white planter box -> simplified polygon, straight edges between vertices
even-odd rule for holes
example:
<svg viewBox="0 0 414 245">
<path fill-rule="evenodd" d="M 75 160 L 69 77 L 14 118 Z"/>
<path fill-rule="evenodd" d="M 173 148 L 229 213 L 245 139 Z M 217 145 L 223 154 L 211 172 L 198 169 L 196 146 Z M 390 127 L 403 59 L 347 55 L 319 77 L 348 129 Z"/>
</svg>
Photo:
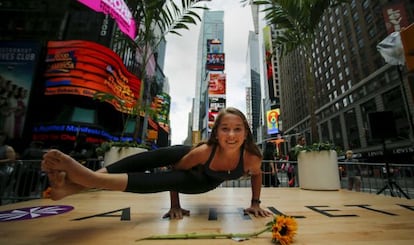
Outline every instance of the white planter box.
<svg viewBox="0 0 414 245">
<path fill-rule="evenodd" d="M 304 189 L 313 190 L 336 190 L 340 189 L 340 183 L 338 167 L 337 155 L 336 151 L 327 151 L 313 152 L 309 152 L 303 151 L 298 154 L 298 172 L 299 182 L 300 188 Z"/>
<path fill-rule="evenodd" d="M 119 160 L 128 156 L 142 152 L 146 151 L 148 150 L 144 148 L 134 147 L 119 147 L 113 146 L 109 151 L 105 153 L 104 158 L 104 166 L 110 165 L 111 164 Z"/>
</svg>

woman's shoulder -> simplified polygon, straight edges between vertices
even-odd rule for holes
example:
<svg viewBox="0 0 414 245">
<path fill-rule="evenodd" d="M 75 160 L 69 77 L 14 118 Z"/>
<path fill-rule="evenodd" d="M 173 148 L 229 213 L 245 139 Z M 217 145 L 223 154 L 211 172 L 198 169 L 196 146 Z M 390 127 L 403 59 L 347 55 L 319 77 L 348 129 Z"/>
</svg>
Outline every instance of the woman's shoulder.
<svg viewBox="0 0 414 245">
<path fill-rule="evenodd" d="M 255 154 L 246 150 L 244 150 L 244 156 L 245 162 L 257 163 L 261 163 L 262 159 L 262 158 Z"/>
<path fill-rule="evenodd" d="M 195 155 L 201 156 L 208 155 L 211 153 L 213 146 L 211 146 L 206 144 L 202 144 L 193 148 L 190 152 L 190 154 Z"/>
</svg>

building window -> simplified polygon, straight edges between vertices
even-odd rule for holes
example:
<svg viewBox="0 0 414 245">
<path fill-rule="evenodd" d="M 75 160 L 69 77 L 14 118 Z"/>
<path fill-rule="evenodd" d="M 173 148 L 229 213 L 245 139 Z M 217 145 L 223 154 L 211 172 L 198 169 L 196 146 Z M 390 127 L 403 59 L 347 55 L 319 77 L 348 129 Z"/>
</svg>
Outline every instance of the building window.
<svg viewBox="0 0 414 245">
<path fill-rule="evenodd" d="M 341 93 L 345 93 L 346 92 L 345 85 L 341 85 Z"/>
<path fill-rule="evenodd" d="M 361 113 L 363 124 L 365 135 L 366 138 L 368 139 L 367 144 L 370 145 L 375 145 L 376 143 L 371 138 L 369 133 L 369 129 L 368 114 L 373 112 L 377 111 L 377 109 L 376 104 L 374 99 L 372 99 L 368 101 L 360 106 L 361 110 Z"/>
<path fill-rule="evenodd" d="M 349 80 L 347 82 L 348 89 L 351 89 L 352 87 L 352 82 L 353 81 Z"/>
<path fill-rule="evenodd" d="M 95 110 L 87 109 L 78 107 L 74 107 L 73 112 L 71 116 L 71 121 L 74 122 L 90 123 L 92 124 L 96 123 L 95 116 Z"/>
<path fill-rule="evenodd" d="M 325 122 L 320 125 L 321 130 L 321 134 L 322 138 L 321 137 L 322 142 L 330 142 L 329 131 L 328 122 Z"/>
<path fill-rule="evenodd" d="M 362 4 L 363 9 L 365 10 L 369 8 L 370 2 L 369 0 L 364 0 Z"/>
<path fill-rule="evenodd" d="M 338 69 L 341 67 L 341 63 L 339 59 L 336 63 Z"/>
<path fill-rule="evenodd" d="M 337 47 L 334 52 L 336 57 L 340 56 L 339 55 L 339 51 Z"/>
<path fill-rule="evenodd" d="M 353 95 L 351 93 L 348 97 L 349 101 L 351 104 L 354 103 Z"/>
<path fill-rule="evenodd" d="M 365 20 L 367 24 L 368 24 L 372 23 L 373 19 L 372 15 L 370 14 L 372 13 L 367 13 L 369 14 L 365 15 Z"/>
<path fill-rule="evenodd" d="M 393 113 L 393 117 L 395 121 L 395 126 L 398 136 L 399 137 L 408 139 L 408 135 L 410 134 L 410 128 L 405 109 L 401 91 L 399 86 L 383 94 L 384 109 L 387 111 L 392 111 Z"/>
<path fill-rule="evenodd" d="M 337 116 L 331 120 L 332 126 L 333 139 L 333 143 L 337 146 L 343 146 L 343 143 L 342 138 L 343 140 L 341 126 L 339 116 Z"/>
<path fill-rule="evenodd" d="M 371 28 L 369 28 L 369 36 L 370 38 L 374 38 L 376 36 L 377 32 L 376 28 L 375 27 L 375 26 Z"/>
<path fill-rule="evenodd" d="M 358 127 L 356 115 L 354 108 L 350 110 L 346 111 L 344 115 L 345 123 L 345 127 L 347 134 L 348 141 L 348 145 L 350 149 L 353 149 L 361 147 L 361 146 Z"/>
</svg>

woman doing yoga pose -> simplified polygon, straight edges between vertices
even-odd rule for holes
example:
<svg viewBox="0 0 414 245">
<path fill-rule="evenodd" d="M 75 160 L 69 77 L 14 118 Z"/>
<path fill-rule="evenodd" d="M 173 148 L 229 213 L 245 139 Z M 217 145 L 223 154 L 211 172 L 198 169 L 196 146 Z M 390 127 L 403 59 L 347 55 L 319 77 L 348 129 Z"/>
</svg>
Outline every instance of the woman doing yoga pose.
<svg viewBox="0 0 414 245">
<path fill-rule="evenodd" d="M 181 208 L 178 193 L 195 194 L 207 192 L 214 189 L 227 180 L 234 180 L 246 175 L 251 175 L 252 194 L 250 207 L 245 209 L 245 212 L 264 217 L 271 215 L 271 213 L 260 208 L 260 195 L 262 179 L 261 165 L 262 157 L 261 151 L 254 142 L 247 120 L 242 112 L 234 108 L 227 108 L 220 111 L 217 117 L 208 141 L 193 147 L 181 145 L 177 145 L 141 153 L 124 158 L 95 172 L 85 167 L 69 156 L 57 150 L 50 150 L 43 156 L 42 168 L 48 175 L 52 187 L 51 198 L 57 200 L 89 188 L 95 188 L 137 193 L 150 193 L 170 191 L 171 208 L 163 217 L 175 218 L 180 219 L 185 215 L 189 216 L 189 211 Z M 147 170 L 166 166 L 170 167 L 170 171 L 149 173 Z"/>
</svg>

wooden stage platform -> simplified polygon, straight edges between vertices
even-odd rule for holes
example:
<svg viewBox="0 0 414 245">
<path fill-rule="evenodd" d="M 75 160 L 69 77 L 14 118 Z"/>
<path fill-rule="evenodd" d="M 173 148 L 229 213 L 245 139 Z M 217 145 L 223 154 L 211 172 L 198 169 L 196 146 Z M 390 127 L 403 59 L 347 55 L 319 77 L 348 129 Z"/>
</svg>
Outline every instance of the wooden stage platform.
<svg viewBox="0 0 414 245">
<path fill-rule="evenodd" d="M 243 214 L 243 209 L 249 205 L 251 195 L 250 188 L 219 188 L 208 193 L 197 195 L 181 195 L 182 207 L 191 210 L 191 216 L 180 220 L 170 220 L 160 218 L 169 208 L 169 193 L 145 194 L 138 194 L 104 191 L 90 191 L 71 196 L 59 201 L 44 199 L 35 200 L 0 206 L 0 244 L 138 244 L 200 244 L 236 244 L 240 242 L 229 239 L 216 239 L 145 241 L 135 241 L 143 237 L 161 234 L 192 233 L 247 233 L 261 230 L 271 218 L 258 218 Z M 298 224 L 298 233 L 293 244 L 385 244 L 414 244 L 414 200 L 364 193 L 351 192 L 346 190 L 332 191 L 312 191 L 295 188 L 262 188 L 262 206 L 274 212 L 296 217 Z M 269 232 L 241 243 L 243 244 L 271 244 L 271 233 Z"/>
</svg>

